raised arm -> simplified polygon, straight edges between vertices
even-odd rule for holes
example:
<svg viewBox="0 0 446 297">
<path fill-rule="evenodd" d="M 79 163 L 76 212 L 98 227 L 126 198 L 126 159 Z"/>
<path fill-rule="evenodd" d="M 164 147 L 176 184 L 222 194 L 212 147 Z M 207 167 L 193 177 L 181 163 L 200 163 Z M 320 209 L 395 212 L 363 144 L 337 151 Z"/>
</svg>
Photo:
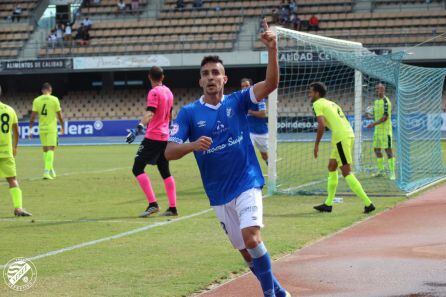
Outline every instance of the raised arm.
<svg viewBox="0 0 446 297">
<path fill-rule="evenodd" d="M 267 49 L 268 53 L 268 61 L 265 80 L 257 83 L 253 86 L 253 91 L 256 98 L 259 101 L 266 97 L 278 87 L 279 83 L 279 70 L 277 54 L 278 51 L 277 46 L 277 39 L 276 35 L 268 26 L 265 18 L 262 22 L 262 26 L 265 32 L 261 33 L 260 39 Z"/>
</svg>

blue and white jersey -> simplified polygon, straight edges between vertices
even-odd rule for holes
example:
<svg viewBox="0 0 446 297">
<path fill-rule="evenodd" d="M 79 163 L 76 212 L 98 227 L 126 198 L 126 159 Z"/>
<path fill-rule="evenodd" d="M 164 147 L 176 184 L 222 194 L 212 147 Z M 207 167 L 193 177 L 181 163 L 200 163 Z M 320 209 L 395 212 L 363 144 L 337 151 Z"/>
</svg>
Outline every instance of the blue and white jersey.
<svg viewBox="0 0 446 297">
<path fill-rule="evenodd" d="M 268 129 L 267 118 L 259 118 L 248 114 L 247 119 L 248 117 L 249 128 L 251 133 L 256 134 L 260 134 L 260 135 L 268 133 Z M 266 99 L 262 99 L 259 104 L 257 104 L 252 108 L 250 108 L 251 110 L 256 111 L 266 111 Z"/>
<path fill-rule="evenodd" d="M 211 206 L 222 205 L 231 201 L 247 190 L 253 188 L 262 188 L 264 184 L 264 179 L 249 136 L 249 129 L 247 117 L 247 111 L 257 104 L 252 88 L 250 88 L 224 96 L 219 104 L 215 106 L 205 103 L 202 98 L 182 107 L 171 129 L 170 142 L 182 143 L 188 140 L 192 143 L 202 136 L 212 137 L 212 146 L 206 151 L 194 152 L 205 190 L 209 198 Z"/>
</svg>

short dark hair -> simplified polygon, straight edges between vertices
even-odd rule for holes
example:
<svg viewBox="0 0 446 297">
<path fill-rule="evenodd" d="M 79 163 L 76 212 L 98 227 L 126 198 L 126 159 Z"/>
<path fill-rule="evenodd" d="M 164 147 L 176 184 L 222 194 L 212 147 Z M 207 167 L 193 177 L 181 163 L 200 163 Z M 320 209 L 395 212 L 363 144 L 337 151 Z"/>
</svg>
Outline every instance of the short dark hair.
<svg viewBox="0 0 446 297">
<path fill-rule="evenodd" d="M 314 91 L 318 92 L 321 97 L 325 97 L 325 96 L 327 92 L 327 88 L 324 83 L 320 82 L 314 82 L 309 85 L 310 88 L 313 88 Z"/>
<path fill-rule="evenodd" d="M 254 84 L 253 83 L 252 79 L 248 78 L 242 78 L 240 82 L 240 83 L 247 82 L 245 81 L 249 82 L 250 86 Z"/>
<path fill-rule="evenodd" d="M 52 88 L 51 84 L 47 82 L 45 82 L 42 86 L 41 90 L 43 91 L 44 90 L 48 90 Z"/>
<path fill-rule="evenodd" d="M 152 66 L 149 71 L 149 76 L 152 80 L 157 81 L 161 81 L 164 74 L 163 69 L 161 67 L 157 66 Z"/>
<path fill-rule="evenodd" d="M 223 66 L 223 61 L 221 60 L 219 56 L 213 55 L 215 56 L 206 56 L 202 59 L 201 63 L 201 67 L 209 63 L 221 63 Z"/>
</svg>

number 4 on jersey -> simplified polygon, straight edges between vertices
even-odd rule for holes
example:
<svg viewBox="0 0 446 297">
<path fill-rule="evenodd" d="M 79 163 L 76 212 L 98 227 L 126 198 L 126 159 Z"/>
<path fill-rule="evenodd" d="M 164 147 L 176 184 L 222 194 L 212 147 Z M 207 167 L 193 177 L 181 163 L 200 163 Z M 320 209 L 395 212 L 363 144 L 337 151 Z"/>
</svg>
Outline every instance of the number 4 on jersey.
<svg viewBox="0 0 446 297">
<path fill-rule="evenodd" d="M 46 104 L 44 104 L 41 111 L 41 115 L 47 115 L 47 113 Z"/>
</svg>

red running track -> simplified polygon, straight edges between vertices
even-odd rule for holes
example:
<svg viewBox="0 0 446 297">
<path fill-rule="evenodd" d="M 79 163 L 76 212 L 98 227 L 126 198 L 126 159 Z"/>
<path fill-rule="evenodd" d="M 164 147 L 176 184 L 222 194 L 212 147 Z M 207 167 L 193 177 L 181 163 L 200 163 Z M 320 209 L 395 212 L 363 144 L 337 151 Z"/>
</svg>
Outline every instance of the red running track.
<svg viewBox="0 0 446 297">
<path fill-rule="evenodd" d="M 361 297 L 446 297 L 446 184 L 401 204 L 390 210 L 377 215 L 367 220 L 283 258 L 273 264 L 275 274 L 282 284 L 294 296 Z M 250 273 L 212 290 L 199 295 L 205 297 L 258 297 L 263 295 L 254 276 Z M 337 215 L 334 213 L 322 215 Z"/>
</svg>

